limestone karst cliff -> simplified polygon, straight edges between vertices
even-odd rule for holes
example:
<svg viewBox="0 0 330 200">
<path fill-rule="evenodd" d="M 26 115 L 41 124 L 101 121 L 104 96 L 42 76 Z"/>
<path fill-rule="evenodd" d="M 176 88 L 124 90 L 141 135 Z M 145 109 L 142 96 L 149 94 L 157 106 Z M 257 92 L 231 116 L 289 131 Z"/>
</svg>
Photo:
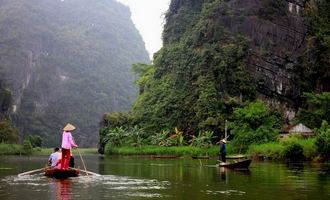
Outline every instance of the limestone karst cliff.
<svg viewBox="0 0 330 200">
<path fill-rule="evenodd" d="M 98 0 L 5 0 L 0 2 L 0 64 L 1 80 L 5 82 L 12 92 L 13 101 L 12 118 L 15 123 L 20 129 L 22 138 L 30 134 L 34 134 L 42 136 L 45 145 L 58 145 L 62 126 L 68 121 L 78 126 L 76 140 L 81 145 L 91 146 L 96 144 L 98 140 L 98 122 L 105 111 L 128 111 L 136 96 L 137 90 L 134 84 L 135 76 L 130 72 L 131 64 L 138 62 L 150 62 L 140 35 L 131 20 L 129 8 L 115 1 L 111 0 L 102 1 Z"/>
<path fill-rule="evenodd" d="M 149 130 L 170 130 L 177 127 L 187 133 L 196 134 L 200 130 L 212 130 L 218 133 L 223 131 L 224 121 L 232 118 L 233 109 L 242 106 L 246 102 L 263 99 L 278 113 L 282 115 L 284 121 L 289 124 L 295 117 L 300 107 L 304 105 L 303 92 L 327 91 L 329 75 L 328 55 L 326 33 L 320 46 L 326 50 L 311 56 L 319 66 L 303 61 L 310 42 L 314 34 L 311 28 L 312 21 L 308 21 L 306 9 L 314 12 L 315 18 L 319 19 L 318 10 L 323 12 L 324 20 L 321 28 L 326 26 L 326 9 L 317 9 L 321 1 L 279 0 L 210 0 L 198 1 L 172 0 L 168 11 L 165 16 L 166 20 L 163 35 L 164 46 L 154 57 L 154 64 L 144 69 L 139 82 L 140 93 L 131 113 L 134 122 Z M 317 61 L 320 54 L 324 57 L 322 63 Z"/>
</svg>

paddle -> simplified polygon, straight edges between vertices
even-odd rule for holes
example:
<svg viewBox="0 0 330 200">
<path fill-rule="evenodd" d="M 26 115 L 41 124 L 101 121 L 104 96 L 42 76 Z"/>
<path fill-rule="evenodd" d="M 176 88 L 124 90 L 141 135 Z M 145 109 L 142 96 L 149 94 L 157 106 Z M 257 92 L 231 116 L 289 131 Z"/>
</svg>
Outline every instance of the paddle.
<svg viewBox="0 0 330 200">
<path fill-rule="evenodd" d="M 83 164 L 84 169 L 86 173 L 86 175 L 88 175 L 86 167 L 83 159 L 79 149 L 77 146 L 76 148 L 78 152 L 80 157 Z"/>
<path fill-rule="evenodd" d="M 33 170 L 18 174 L 19 177 L 22 176 L 34 173 L 40 171 L 44 170 L 46 168 L 41 168 L 39 169 Z"/>
<path fill-rule="evenodd" d="M 79 170 L 91 175 L 97 176 L 101 176 L 101 175 L 93 172 L 82 170 L 83 169 L 71 168 L 74 169 Z"/>
</svg>

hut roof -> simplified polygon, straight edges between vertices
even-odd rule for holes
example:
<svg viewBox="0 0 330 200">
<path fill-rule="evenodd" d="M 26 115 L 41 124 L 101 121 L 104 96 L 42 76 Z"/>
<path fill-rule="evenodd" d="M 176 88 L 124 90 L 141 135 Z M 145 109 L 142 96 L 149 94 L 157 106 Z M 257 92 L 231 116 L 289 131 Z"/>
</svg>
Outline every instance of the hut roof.
<svg viewBox="0 0 330 200">
<path fill-rule="evenodd" d="M 312 130 L 301 123 L 300 123 L 296 125 L 290 125 L 283 129 L 282 132 L 285 133 L 313 133 L 313 130 Z"/>
</svg>

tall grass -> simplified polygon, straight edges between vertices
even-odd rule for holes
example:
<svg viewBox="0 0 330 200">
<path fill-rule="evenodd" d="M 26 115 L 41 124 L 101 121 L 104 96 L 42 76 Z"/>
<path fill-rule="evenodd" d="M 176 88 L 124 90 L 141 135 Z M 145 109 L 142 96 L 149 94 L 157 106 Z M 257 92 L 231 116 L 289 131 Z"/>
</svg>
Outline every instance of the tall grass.
<svg viewBox="0 0 330 200">
<path fill-rule="evenodd" d="M 78 149 L 74 149 L 76 148 L 72 149 L 72 153 L 78 155 L 78 154 L 80 151 L 80 153 L 85 155 L 94 154 L 98 154 L 97 149 L 98 148 L 79 148 L 79 151 L 78 153 Z M 35 150 L 33 153 L 33 155 L 49 155 L 54 152 L 54 148 L 38 148 L 38 150 Z"/>
<path fill-rule="evenodd" d="M 271 142 L 273 143 L 258 144 L 254 144 L 249 146 L 247 153 L 248 156 L 253 158 L 266 157 L 274 159 L 282 159 L 283 157 L 285 148 L 284 147 L 282 144 L 275 142 Z"/>
<path fill-rule="evenodd" d="M 108 145 L 106 145 L 105 152 L 105 154 L 110 155 L 173 155 L 194 156 L 218 156 L 219 154 L 219 147 L 217 146 L 213 146 L 209 148 L 204 148 L 192 146 L 174 146 L 170 147 L 158 146 L 150 146 L 134 147 L 130 146 L 120 147 L 115 147 Z M 228 148 L 228 152 L 230 153 L 232 148 Z"/>
<path fill-rule="evenodd" d="M 49 154 L 53 153 L 53 148 L 44 148 L 36 147 L 38 148 L 33 148 L 32 153 L 25 150 L 22 145 L 18 144 L 10 144 L 0 143 L 0 155 L 25 155 L 29 154 L 36 155 L 51 155 Z M 98 154 L 97 149 L 95 148 L 79 148 L 80 153 L 83 154 Z M 72 150 L 73 154 L 78 154 L 78 150 L 74 149 Z"/>
</svg>

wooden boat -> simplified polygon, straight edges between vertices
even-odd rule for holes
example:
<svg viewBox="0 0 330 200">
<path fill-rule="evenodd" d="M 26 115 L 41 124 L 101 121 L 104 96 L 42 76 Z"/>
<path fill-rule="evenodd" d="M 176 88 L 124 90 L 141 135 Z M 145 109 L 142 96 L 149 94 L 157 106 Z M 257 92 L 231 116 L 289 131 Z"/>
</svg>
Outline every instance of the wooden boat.
<svg viewBox="0 0 330 200">
<path fill-rule="evenodd" d="M 192 159 L 208 159 L 211 157 L 207 156 L 192 156 Z"/>
<path fill-rule="evenodd" d="M 179 155 L 155 155 L 151 157 L 154 159 L 163 159 L 161 158 L 168 159 L 178 158 L 181 156 Z"/>
<path fill-rule="evenodd" d="M 226 159 L 244 159 L 248 158 L 244 155 L 234 155 L 230 156 L 226 156 Z"/>
<path fill-rule="evenodd" d="M 238 160 L 234 162 L 230 162 L 230 163 L 228 162 L 224 163 L 222 162 L 218 164 L 218 167 L 223 167 L 233 169 L 247 169 L 251 163 L 252 160 L 248 159 L 243 159 L 245 160 Z"/>
<path fill-rule="evenodd" d="M 77 177 L 79 174 L 80 170 L 76 169 L 70 169 L 64 170 L 66 169 L 58 169 L 48 168 L 46 169 L 45 170 L 45 176 L 57 178 L 62 178 Z"/>
</svg>

